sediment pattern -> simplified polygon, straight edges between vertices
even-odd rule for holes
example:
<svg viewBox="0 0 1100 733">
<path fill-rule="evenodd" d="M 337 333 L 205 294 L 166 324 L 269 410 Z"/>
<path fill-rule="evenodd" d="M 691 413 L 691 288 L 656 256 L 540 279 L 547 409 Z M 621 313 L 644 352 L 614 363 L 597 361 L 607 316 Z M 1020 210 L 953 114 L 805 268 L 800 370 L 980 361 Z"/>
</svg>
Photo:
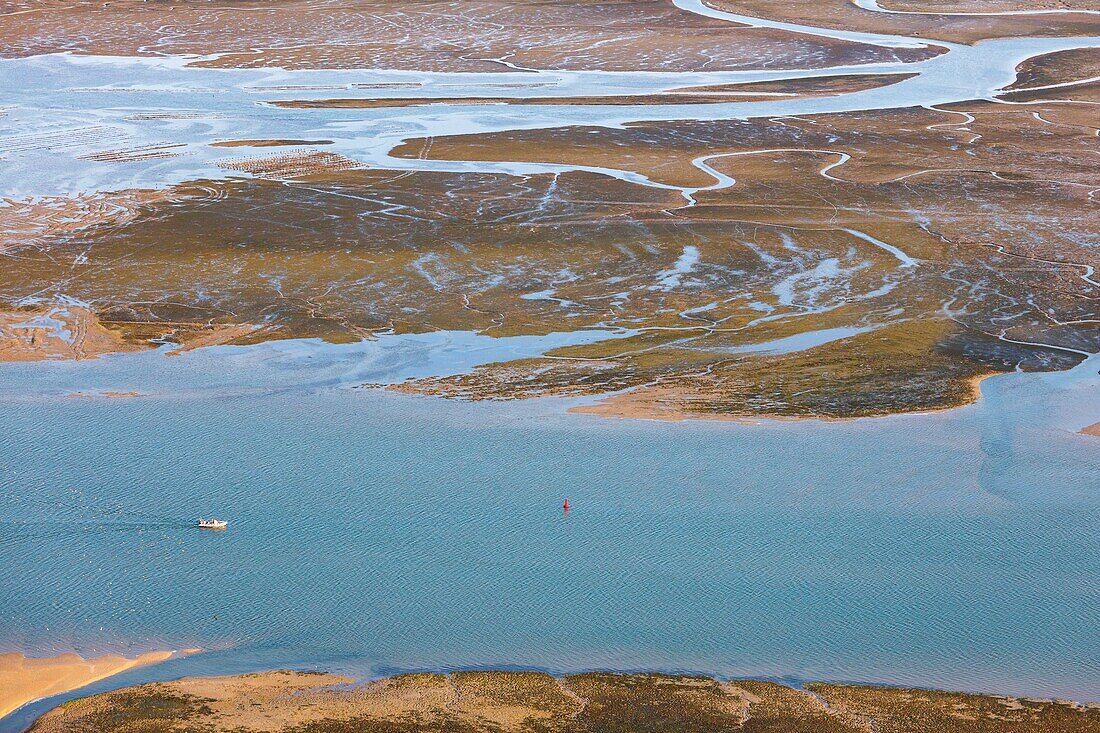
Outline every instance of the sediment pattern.
<svg viewBox="0 0 1100 733">
<path fill-rule="evenodd" d="M 239 95 L 209 110 L 129 109 L 121 121 L 0 136 L 0 152 L 20 161 L 68 156 L 92 178 L 176 167 L 204 172 L 164 187 L 8 198 L 0 208 L 0 359 L 72 359 L 176 343 L 178 349 L 304 337 L 344 343 L 384 335 L 460 330 L 496 337 L 591 331 L 616 338 L 378 387 L 467 399 L 505 400 L 552 395 L 603 400 L 577 409 L 609 416 L 736 419 L 755 416 L 843 418 L 948 408 L 974 400 L 982 377 L 1011 370 L 1065 370 L 1100 349 L 1096 233 L 1097 49 L 995 51 L 1005 36 L 1058 37 L 1097 31 L 1097 15 L 1072 2 L 1028 12 L 996 0 L 956 9 L 949 3 L 759 3 L 754 0 L 586 3 L 424 3 L 403 11 L 368 2 L 258 4 L 217 2 L 165 6 L 125 1 L 109 9 L 77 2 L 50 28 L 49 3 L 8 3 L 0 53 L 18 60 L 47 49 L 89 54 L 204 54 L 166 61 L 212 85 L 165 84 L 171 94 Z M 976 68 L 989 98 L 931 103 L 926 75 L 958 95 L 968 91 L 936 65 L 960 55 L 981 66 L 968 44 L 981 38 L 1004 68 Z M 368 81 L 308 73 L 339 66 L 505 73 L 460 81 L 403 75 Z M 809 66 L 791 75 L 704 76 L 697 72 L 744 67 L 747 47 L 771 69 Z M 677 72 L 668 78 L 548 76 L 534 69 L 629 70 Z M 145 83 L 66 88 L 59 93 L 139 95 L 160 86 Z M 776 105 L 804 104 L 809 114 L 767 114 Z M 255 77 L 254 66 L 304 69 Z M 217 88 L 242 73 L 251 83 Z"/>
<path fill-rule="evenodd" d="M 172 341 L 202 345 L 296 337 L 355 340 L 383 331 L 475 330 L 494 337 L 582 329 L 620 329 L 625 338 L 552 352 L 544 358 L 486 366 L 472 373 L 403 383 L 397 389 L 476 399 L 631 392 L 593 409 L 601 414 L 674 418 L 773 415 L 843 417 L 948 407 L 974 399 L 976 378 L 1003 370 L 1067 368 L 1100 347 L 1092 273 L 1091 146 L 1096 132 L 1063 105 L 982 103 L 763 121 L 638 124 L 615 130 L 576 127 L 412 141 L 394 152 L 410 158 L 523 160 L 639 171 L 655 186 L 584 171 L 531 175 L 362 170 L 345 155 L 301 151 L 225 159 L 219 164 L 257 178 L 181 185 L 120 218 L 7 245 L 20 256 L 0 277 L 0 293 L 9 304 L 7 353 L 64 355 L 63 324 L 76 320 L 69 298 L 95 305 L 78 311 L 87 332 L 113 334 L 119 349 Z"/>
</svg>

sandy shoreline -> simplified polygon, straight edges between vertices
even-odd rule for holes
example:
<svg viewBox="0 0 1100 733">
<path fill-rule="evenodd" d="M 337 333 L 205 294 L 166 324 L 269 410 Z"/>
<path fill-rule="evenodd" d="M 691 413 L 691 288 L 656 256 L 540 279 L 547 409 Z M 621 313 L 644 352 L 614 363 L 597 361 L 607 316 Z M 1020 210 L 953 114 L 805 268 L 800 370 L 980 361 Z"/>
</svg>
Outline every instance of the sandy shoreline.
<svg viewBox="0 0 1100 733">
<path fill-rule="evenodd" d="M 135 668 L 161 662 L 173 657 L 176 653 L 171 651 L 150 651 L 133 658 L 116 655 L 108 655 L 85 659 L 74 653 L 63 654 L 55 657 L 29 658 L 18 652 L 0 654 L 0 718 L 33 701 L 71 691 Z"/>
<path fill-rule="evenodd" d="M 1098 422 L 1083 428 L 1079 431 L 1081 435 L 1086 435 L 1091 436 L 1100 437 L 1100 422 Z"/>
<path fill-rule="evenodd" d="M 275 671 L 224 677 L 197 677 L 130 687 L 73 701 L 44 714 L 30 729 L 36 733 L 75 733 L 146 730 L 227 730 L 262 733 L 314 731 L 367 731 L 415 733 L 445 730 L 466 733 L 588 733 L 644 730 L 653 733 L 712 733 L 716 731 L 817 731 L 821 733 L 908 733 L 985 731 L 989 733 L 1078 733 L 1098 730 L 1100 707 L 1071 702 L 812 681 L 796 688 L 770 681 L 670 674 L 592 672 L 560 676 L 539 672 L 485 670 L 447 673 L 410 673 L 359 683 L 349 677 L 321 672 Z"/>
</svg>

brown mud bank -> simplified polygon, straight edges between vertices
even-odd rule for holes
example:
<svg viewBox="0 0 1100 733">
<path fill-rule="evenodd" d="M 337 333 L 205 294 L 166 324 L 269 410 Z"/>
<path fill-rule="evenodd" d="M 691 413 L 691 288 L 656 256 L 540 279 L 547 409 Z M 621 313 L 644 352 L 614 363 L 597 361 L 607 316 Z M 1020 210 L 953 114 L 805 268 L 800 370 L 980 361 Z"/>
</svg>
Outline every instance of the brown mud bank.
<svg viewBox="0 0 1100 733">
<path fill-rule="evenodd" d="M 749 16 L 839 30 L 894 34 L 968 44 L 991 38 L 1034 36 L 1087 36 L 1100 34 L 1100 18 L 1092 14 L 1057 12 L 1071 10 L 1096 10 L 1096 4 L 1090 0 L 985 0 L 977 2 L 970 0 L 918 0 L 910 3 L 897 0 L 880 0 L 880 6 L 887 10 L 904 11 L 898 14 L 861 9 L 851 0 L 789 0 L 785 2 L 770 0 L 706 0 L 706 4 L 720 10 Z M 982 15 L 1001 12 L 1051 10 L 1056 12 L 1024 15 Z"/>
<path fill-rule="evenodd" d="M 588 673 L 557 677 L 535 672 L 467 672 L 401 675 L 355 686 L 350 678 L 329 674 L 279 671 L 231 677 L 192 678 L 133 687 L 69 702 L 43 716 L 31 729 L 35 733 L 145 733 L 205 731 L 312 733 L 413 733 L 446 731 L 450 733 L 709 733 L 978 733 L 1095 733 L 1100 730 L 1100 708 L 1061 701 L 1035 700 L 912 689 L 813 683 L 800 690 L 770 682 L 746 680 L 723 682 L 707 677 L 648 674 Z"/>
<path fill-rule="evenodd" d="M 1007 89 L 1011 91 L 1022 91 L 1038 87 L 1082 81 L 1100 76 L 1100 48 L 1082 48 L 1045 54 L 1027 59 L 1017 66 L 1017 81 Z"/>
<path fill-rule="evenodd" d="M 170 3 L 117 0 L 112 2 L 0 1 L 0 58 L 59 52 L 106 55 L 198 54 L 208 56 L 193 65 L 215 67 L 328 68 L 375 68 L 449 72 L 509 72 L 532 68 L 622 71 L 670 71 L 821 67 L 897 61 L 918 61 L 942 53 L 942 47 L 894 49 L 727 22 L 680 10 L 665 0 L 620 0 L 615 2 L 487 0 L 393 2 L 389 0 L 283 0 L 279 3 L 227 0 Z"/>
<path fill-rule="evenodd" d="M 502 104 L 520 106 L 563 105 L 619 106 L 665 104 L 707 104 L 832 96 L 888 86 L 912 78 L 915 74 L 864 74 L 830 75 L 778 81 L 738 83 L 693 87 L 685 87 L 654 94 L 557 97 L 395 97 L 343 98 L 304 100 L 281 100 L 268 102 L 271 106 L 294 109 L 365 109 L 427 106 L 444 104 L 449 106 Z"/>
<path fill-rule="evenodd" d="M 766 182 L 783 192 L 820 188 L 825 204 L 863 194 L 873 198 L 875 209 L 883 217 L 907 213 L 875 190 L 905 192 L 900 184 L 951 187 L 962 177 L 993 176 L 994 181 L 973 180 L 971 192 L 952 191 L 941 213 L 930 212 L 936 225 L 966 226 L 951 214 L 968 206 L 967 196 L 978 196 L 1000 209 L 1002 194 L 994 190 L 997 175 L 1021 185 L 1044 183 L 1039 195 L 1053 200 L 1052 216 L 1086 212 L 1093 203 L 1089 198 L 1053 189 L 1055 184 L 1078 186 L 1086 193 L 1096 186 L 1094 153 L 1097 125 L 1095 112 L 1086 104 L 1067 104 L 1063 98 L 1095 91 L 1096 84 L 1084 84 L 1071 87 L 1005 95 L 1012 101 L 1028 101 L 1026 105 L 976 100 L 933 108 L 915 107 L 752 120 L 637 122 L 614 129 L 589 125 L 409 139 L 391 152 L 395 157 L 439 160 L 532 162 L 595 166 L 634 171 L 662 184 L 690 187 L 714 185 L 714 176 L 693 162 L 700 156 L 712 156 L 710 165 L 736 177 L 738 183 Z M 741 201 L 748 197 L 735 188 L 704 192 L 706 199 L 732 197 Z M 798 160 L 805 166 L 820 159 L 815 169 L 800 171 Z M 757 198 L 760 209 L 776 202 Z M 832 184 L 849 183 L 847 190 Z"/>
</svg>

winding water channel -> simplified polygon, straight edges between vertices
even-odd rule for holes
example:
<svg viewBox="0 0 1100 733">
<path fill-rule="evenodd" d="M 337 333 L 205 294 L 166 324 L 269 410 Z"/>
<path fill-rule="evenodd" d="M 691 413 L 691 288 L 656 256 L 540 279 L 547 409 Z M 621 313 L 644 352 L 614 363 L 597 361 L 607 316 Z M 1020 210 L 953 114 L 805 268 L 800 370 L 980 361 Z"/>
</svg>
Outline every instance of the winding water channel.
<svg viewBox="0 0 1100 733">
<path fill-rule="evenodd" d="M 635 171 L 541 163 L 416 160 L 390 157 L 390 150 L 408 138 L 582 125 L 618 127 L 635 121 L 712 120 L 818 114 L 935 105 L 991 97 L 1015 80 L 1015 67 L 1026 58 L 1057 51 L 1100 46 L 1100 37 L 994 39 L 968 45 L 887 35 L 845 32 L 749 18 L 712 9 L 698 0 L 675 0 L 680 9 L 730 21 L 891 47 L 933 45 L 947 52 L 918 63 L 897 62 L 786 71 L 666 72 L 538 71 L 523 73 L 455 73 L 371 70 L 213 69 L 187 66 L 199 57 L 111 57 L 58 54 L 0 61 L 0 99 L 12 107 L 0 121 L 0 147 L 7 155 L 0 165 L 5 174 L 4 196 L 21 197 L 165 186 L 189 180 L 226 177 L 227 171 L 214 163 L 227 157 L 225 149 L 208 147 L 216 140 L 283 137 L 334 140 L 325 150 L 343 154 L 369 167 L 408 170 L 501 172 L 519 175 L 585 169 L 637 183 L 656 185 Z M 651 94 L 682 87 L 812 77 L 827 74 L 894 74 L 900 72 L 917 74 L 892 85 L 834 96 L 707 104 L 583 105 L 434 105 L 429 107 L 354 109 L 288 109 L 271 106 L 267 102 L 359 96 L 361 85 L 416 84 L 416 88 L 370 89 L 369 98 L 534 97 L 572 97 Z M 171 143 L 176 156 L 133 167 L 81 159 L 75 154 L 105 147 L 111 149 Z M 136 111 L 151 110 L 187 113 L 174 120 L 143 121 L 132 119 Z M 33 140 L 44 133 L 61 137 L 45 149 Z M 87 147 L 81 147 L 80 136 L 92 129 Z"/>
<path fill-rule="evenodd" d="M 726 676 L 850 680 L 1100 700 L 1099 452 L 1077 431 L 1100 415 L 1097 355 L 1064 374 L 1010 374 L 986 381 L 980 402 L 952 412 L 839 423 L 667 424 L 620 422 L 564 413 L 568 400 L 476 405 L 347 389 L 358 384 L 440 373 L 628 332 L 587 332 L 512 340 L 445 332 L 337 346 L 309 340 L 204 349 L 175 360 L 156 353 L 114 355 L 90 362 L 0 365 L 0 429 L 7 447 L 0 459 L 0 646 L 36 654 L 203 646 L 209 651 L 99 683 L 90 692 L 150 679 L 284 667 L 319 668 L 372 676 L 400 670 L 498 666 L 571 671 L 594 668 L 687 670 Z M 685 119 L 716 120 L 936 105 L 992 96 L 1014 81 L 1018 62 L 1051 51 L 1100 46 L 1100 38 L 1015 38 L 963 44 L 807 27 L 723 13 L 694 0 L 674 0 L 678 8 L 714 18 L 896 48 L 931 44 L 947 50 L 930 60 L 795 71 L 440 73 L 375 70 L 210 69 L 187 66 L 193 58 L 90 57 L 61 54 L 0 61 L 2 195 L 13 198 L 153 187 L 228 175 L 214 140 L 265 138 L 328 139 L 329 149 L 376 168 L 523 174 L 585 170 L 656 186 L 636 171 L 543 163 L 439 161 L 390 157 L 390 150 L 408 138 L 509 130 Z M 356 96 L 355 84 L 417 83 L 416 89 L 372 89 L 371 97 L 579 96 L 653 93 L 684 86 L 901 71 L 918 74 L 893 85 L 831 97 L 688 105 L 437 106 L 414 108 L 287 110 L 269 101 Z M 125 167 L 76 157 L 107 139 L 120 148 L 181 142 L 180 156 Z M 232 532 L 200 535 L 185 525 L 213 505 L 234 519 Z M 765 344 L 779 354 L 854 334 L 841 328 Z M 158 395 L 138 400 L 79 400 L 63 394 L 114 390 L 121 384 Z M 702 155 L 693 164 L 716 179 L 712 187 L 680 189 L 690 206 L 696 192 L 737 184 Z M 19 731 L 57 699 L 29 706 L 0 722 L 0 731 Z M 918 263 L 902 249 L 851 229 L 850 234 L 896 257 L 901 272 Z M 156 123 L 132 119 L 136 111 L 188 112 Z M 53 149 L 32 145 L 30 127 L 58 136 Z M 848 152 L 831 149 L 823 177 L 847 161 Z M 559 513 L 563 495 L 575 505 L 570 517 Z M 95 129 L 85 144 L 72 131 Z"/>
</svg>

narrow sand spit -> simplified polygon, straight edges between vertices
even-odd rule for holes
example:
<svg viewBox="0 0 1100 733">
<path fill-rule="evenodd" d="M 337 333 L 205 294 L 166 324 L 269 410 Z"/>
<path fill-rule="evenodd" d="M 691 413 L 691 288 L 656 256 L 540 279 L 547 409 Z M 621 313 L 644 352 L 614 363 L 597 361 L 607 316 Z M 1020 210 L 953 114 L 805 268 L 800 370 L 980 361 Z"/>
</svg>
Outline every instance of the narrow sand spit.
<svg viewBox="0 0 1100 733">
<path fill-rule="evenodd" d="M 0 654 L 0 718 L 32 701 L 74 690 L 134 668 L 160 662 L 168 659 L 175 654 L 170 651 L 151 651 L 130 659 L 117 655 L 106 655 L 87 660 L 73 653 L 43 658 L 29 658 L 18 652 Z"/>
<path fill-rule="evenodd" d="M 1092 436 L 1100 437 L 1100 422 L 1098 422 L 1081 429 L 1080 434 Z"/>
</svg>

